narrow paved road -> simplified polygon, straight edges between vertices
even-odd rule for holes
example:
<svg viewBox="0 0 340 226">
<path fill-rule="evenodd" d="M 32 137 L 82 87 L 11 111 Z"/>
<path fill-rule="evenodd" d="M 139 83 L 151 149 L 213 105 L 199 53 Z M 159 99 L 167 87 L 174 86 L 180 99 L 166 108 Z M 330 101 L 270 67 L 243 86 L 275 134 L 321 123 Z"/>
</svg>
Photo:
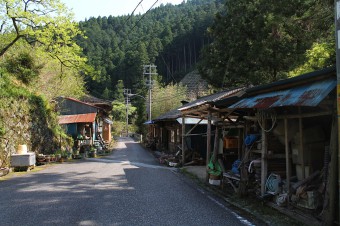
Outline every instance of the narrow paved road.
<svg viewBox="0 0 340 226">
<path fill-rule="evenodd" d="M 225 207 L 219 199 L 199 188 L 188 181 L 174 169 L 161 166 L 150 153 L 129 138 L 121 139 L 113 154 L 104 158 L 99 158 L 54 165 L 38 172 L 33 172 L 5 181 L 0 182 L 0 225 L 92 225 L 191 225 L 253 225 Z"/>
</svg>

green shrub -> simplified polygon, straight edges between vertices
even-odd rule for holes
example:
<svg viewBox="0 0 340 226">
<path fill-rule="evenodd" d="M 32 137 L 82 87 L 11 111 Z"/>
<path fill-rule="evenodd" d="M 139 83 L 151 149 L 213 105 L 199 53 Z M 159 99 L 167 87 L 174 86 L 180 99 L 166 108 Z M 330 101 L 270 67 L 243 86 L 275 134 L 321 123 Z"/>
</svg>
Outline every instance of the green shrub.
<svg viewBox="0 0 340 226">
<path fill-rule="evenodd" d="M 39 72 L 42 67 L 41 65 L 37 65 L 33 57 L 27 52 L 23 52 L 18 55 L 14 57 L 12 57 L 6 60 L 5 66 L 8 72 L 13 74 L 14 75 L 25 84 L 29 84 L 32 81 L 39 76 Z"/>
</svg>

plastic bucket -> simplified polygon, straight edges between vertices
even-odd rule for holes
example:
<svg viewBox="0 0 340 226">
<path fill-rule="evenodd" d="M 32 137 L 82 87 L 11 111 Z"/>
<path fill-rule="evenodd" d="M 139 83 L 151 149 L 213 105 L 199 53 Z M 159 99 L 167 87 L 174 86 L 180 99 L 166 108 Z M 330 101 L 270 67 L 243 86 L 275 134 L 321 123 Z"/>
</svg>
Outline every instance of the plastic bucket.
<svg viewBox="0 0 340 226">
<path fill-rule="evenodd" d="M 18 154 L 27 154 L 28 151 L 27 146 L 28 145 L 19 145 L 17 151 Z"/>
</svg>

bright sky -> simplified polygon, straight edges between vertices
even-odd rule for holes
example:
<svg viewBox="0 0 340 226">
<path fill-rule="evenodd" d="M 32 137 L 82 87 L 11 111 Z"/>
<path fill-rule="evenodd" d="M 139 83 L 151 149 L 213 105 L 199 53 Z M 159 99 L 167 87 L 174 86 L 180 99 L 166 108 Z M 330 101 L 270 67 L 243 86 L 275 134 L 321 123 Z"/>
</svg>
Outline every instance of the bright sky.
<svg viewBox="0 0 340 226">
<path fill-rule="evenodd" d="M 84 21 L 86 18 L 102 16 L 108 16 L 110 15 L 115 16 L 119 16 L 131 14 L 138 4 L 142 1 L 142 2 L 138 7 L 135 12 L 135 14 L 141 13 L 142 14 L 146 12 L 157 0 L 60 0 L 69 8 L 74 12 L 76 21 Z M 174 5 L 179 4 L 184 0 L 159 0 L 154 7 L 156 7 L 162 4 L 170 3 Z"/>
</svg>

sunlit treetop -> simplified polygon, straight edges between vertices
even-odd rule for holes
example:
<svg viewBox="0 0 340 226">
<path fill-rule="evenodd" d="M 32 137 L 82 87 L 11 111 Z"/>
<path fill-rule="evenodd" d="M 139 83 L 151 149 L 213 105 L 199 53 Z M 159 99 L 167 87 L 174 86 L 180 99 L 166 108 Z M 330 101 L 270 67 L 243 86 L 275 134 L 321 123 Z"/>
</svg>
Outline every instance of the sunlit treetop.
<svg viewBox="0 0 340 226">
<path fill-rule="evenodd" d="M 81 49 L 75 42 L 75 37 L 83 34 L 78 27 L 77 23 L 73 22 L 74 15 L 61 1 L 57 0 L 0 0 L 0 56 L 4 55 L 8 49 L 12 47 L 18 40 L 22 39 L 34 46 L 41 47 L 42 50 L 48 52 L 50 56 L 59 60 L 63 66 L 72 67 L 80 67 L 84 66 L 85 58 L 80 57 Z"/>
</svg>

